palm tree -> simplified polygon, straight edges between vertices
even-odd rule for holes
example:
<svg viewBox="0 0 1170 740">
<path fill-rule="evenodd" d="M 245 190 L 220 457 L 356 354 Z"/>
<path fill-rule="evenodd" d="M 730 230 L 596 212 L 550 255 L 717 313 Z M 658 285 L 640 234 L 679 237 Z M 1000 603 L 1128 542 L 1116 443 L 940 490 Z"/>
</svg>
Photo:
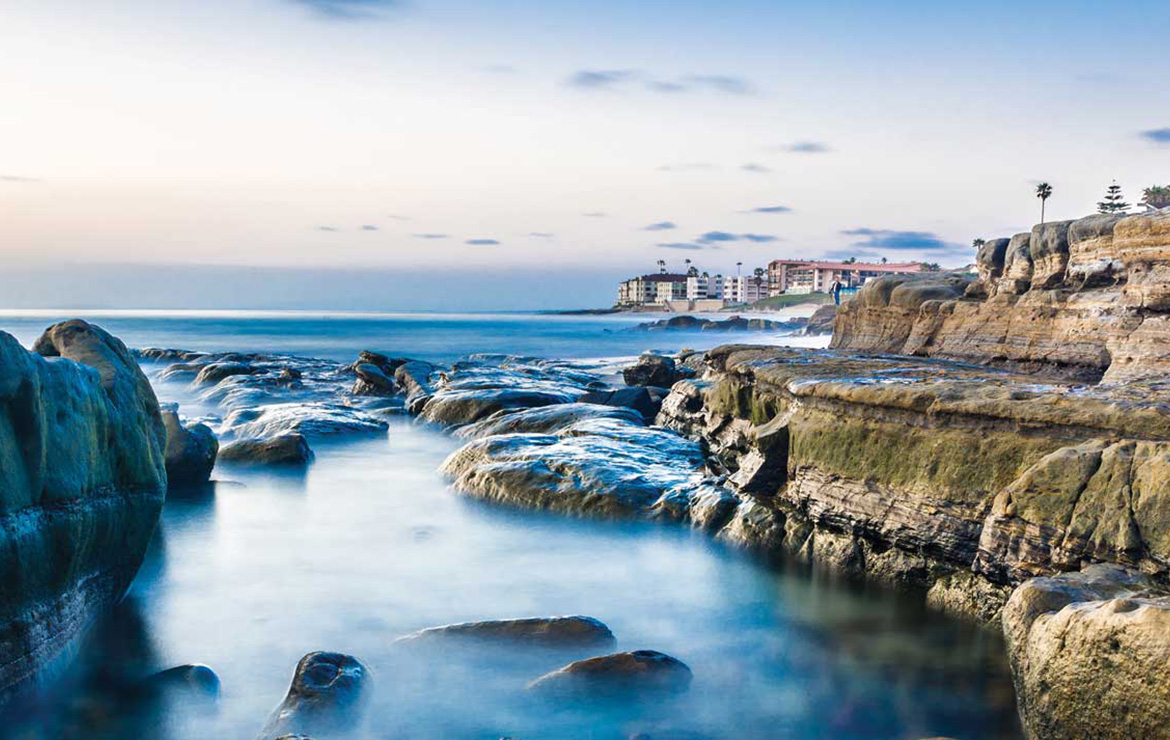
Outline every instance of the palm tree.
<svg viewBox="0 0 1170 740">
<path fill-rule="evenodd" d="M 1036 188 L 1036 197 L 1040 198 L 1042 203 L 1041 214 L 1041 225 L 1043 225 L 1045 221 L 1045 209 L 1046 201 L 1052 194 L 1053 190 L 1050 184 L 1046 182 L 1040 182 Z"/>
<path fill-rule="evenodd" d="M 1170 186 L 1152 186 L 1144 189 L 1143 194 L 1143 200 L 1140 204 L 1151 210 L 1155 210 L 1170 207 Z"/>
<path fill-rule="evenodd" d="M 666 261 L 661 259 L 657 261 L 657 265 L 660 271 L 660 273 L 665 274 L 666 270 Z"/>
<path fill-rule="evenodd" d="M 986 244 L 986 240 L 982 238 L 977 238 L 973 240 L 972 245 L 977 252 L 981 248 Z"/>
</svg>

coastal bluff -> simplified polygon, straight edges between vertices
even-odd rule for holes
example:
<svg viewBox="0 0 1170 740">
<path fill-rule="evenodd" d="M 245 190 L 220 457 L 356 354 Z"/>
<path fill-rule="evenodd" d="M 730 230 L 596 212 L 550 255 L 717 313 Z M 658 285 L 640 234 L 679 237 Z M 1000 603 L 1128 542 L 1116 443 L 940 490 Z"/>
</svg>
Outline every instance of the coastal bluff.
<svg viewBox="0 0 1170 740">
<path fill-rule="evenodd" d="M 123 343 L 96 326 L 76 320 L 51 326 L 28 352 L 11 336 L 0 331 L 0 704 L 37 677 L 42 669 L 67 656 L 77 637 L 101 614 L 121 598 L 140 565 L 164 501 L 166 490 L 165 455 L 166 435 L 154 391 Z"/>
<path fill-rule="evenodd" d="M 978 276 L 947 274 L 884 277 L 867 284 L 838 314 L 832 348 L 962 360 L 1091 381 L 1112 382 L 1163 375 L 1170 371 L 1170 208 L 1133 215 L 1095 215 L 1077 220 L 1045 223 L 1010 238 L 994 239 L 981 246 L 976 259 Z"/>
</svg>

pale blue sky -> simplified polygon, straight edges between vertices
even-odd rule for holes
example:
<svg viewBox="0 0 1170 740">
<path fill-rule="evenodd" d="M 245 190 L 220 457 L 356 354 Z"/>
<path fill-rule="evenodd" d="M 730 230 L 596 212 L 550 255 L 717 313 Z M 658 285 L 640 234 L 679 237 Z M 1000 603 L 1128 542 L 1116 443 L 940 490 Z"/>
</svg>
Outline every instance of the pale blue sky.
<svg viewBox="0 0 1170 740">
<path fill-rule="evenodd" d="M 203 0 L 199 2 L 128 0 L 0 0 L 0 258 L 31 276 L 74 263 L 312 268 L 364 268 L 416 276 L 444 268 L 479 271 L 486 278 L 543 267 L 553 282 L 592 276 L 567 303 L 590 303 L 611 290 L 598 276 L 648 270 L 661 258 L 680 268 L 686 257 L 716 273 L 781 257 L 871 255 L 959 264 L 969 258 L 959 245 L 1029 227 L 1039 215 L 1032 184 L 1044 178 L 1057 188 L 1048 212 L 1055 219 L 1088 213 L 1114 178 L 1134 203 L 1145 185 L 1170 182 L 1170 86 L 1163 85 L 1170 20 L 1163 3 L 687 2 L 468 2 L 464 0 Z M 500 283 L 466 305 L 502 300 Z M 516 308 L 537 301 L 518 293 Z"/>
</svg>

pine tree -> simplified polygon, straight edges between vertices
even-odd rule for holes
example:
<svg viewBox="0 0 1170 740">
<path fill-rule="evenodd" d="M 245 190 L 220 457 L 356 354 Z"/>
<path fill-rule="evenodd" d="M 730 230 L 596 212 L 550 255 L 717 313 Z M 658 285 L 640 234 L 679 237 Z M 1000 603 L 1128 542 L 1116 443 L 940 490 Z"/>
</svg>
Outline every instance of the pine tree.
<svg viewBox="0 0 1170 740">
<path fill-rule="evenodd" d="M 1102 214 L 1119 214 L 1127 212 L 1131 205 L 1124 201 L 1124 197 L 1121 191 L 1121 187 L 1115 181 L 1107 188 L 1107 192 L 1102 201 L 1098 203 L 1098 212 Z"/>
</svg>

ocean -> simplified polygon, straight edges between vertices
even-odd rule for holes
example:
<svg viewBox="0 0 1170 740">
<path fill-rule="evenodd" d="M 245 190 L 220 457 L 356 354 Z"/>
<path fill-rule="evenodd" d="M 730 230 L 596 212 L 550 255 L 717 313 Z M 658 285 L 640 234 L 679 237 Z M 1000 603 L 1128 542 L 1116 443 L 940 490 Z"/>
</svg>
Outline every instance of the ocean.
<svg viewBox="0 0 1170 740">
<path fill-rule="evenodd" d="M 286 691 L 296 660 L 313 649 L 352 653 L 373 669 L 374 689 L 361 738 L 573 739 L 620 740 L 642 733 L 651 738 L 915 738 L 947 735 L 969 739 L 1018 737 L 1014 697 L 999 635 L 924 609 L 921 596 L 856 583 L 727 548 L 702 533 L 661 525 L 583 521 L 534 512 L 517 512 L 461 498 L 435 471 L 460 442 L 445 433 L 401 419 L 382 437 L 316 444 L 317 460 L 303 473 L 216 470 L 212 486 L 168 498 L 150 553 L 120 610 L 81 653 L 161 668 L 186 663 L 207 663 L 222 680 L 222 697 L 215 709 L 172 707 L 152 720 L 152 738 L 253 738 Z M 84 316 L 135 346 L 284 353 L 349 361 L 363 348 L 445 363 L 475 351 L 613 363 L 648 349 L 707 348 L 730 341 L 823 346 L 824 339 L 769 334 L 645 333 L 628 329 L 654 317 L 517 314 L 400 314 L 40 311 L 0 314 L 0 328 L 29 345 L 45 326 L 61 318 Z M 538 700 L 525 691 L 525 683 L 560 664 L 549 656 L 518 656 L 504 649 L 470 656 L 405 654 L 392 641 L 419 628 L 464 621 L 564 614 L 593 615 L 613 629 L 620 650 L 655 649 L 684 660 L 695 673 L 690 692 L 666 700 L 562 705 Z M 63 677 L 58 694 L 24 715 L 22 738 L 54 738 L 79 689 Z M 192 393 L 181 383 L 155 382 L 160 401 L 187 401 Z"/>
</svg>

